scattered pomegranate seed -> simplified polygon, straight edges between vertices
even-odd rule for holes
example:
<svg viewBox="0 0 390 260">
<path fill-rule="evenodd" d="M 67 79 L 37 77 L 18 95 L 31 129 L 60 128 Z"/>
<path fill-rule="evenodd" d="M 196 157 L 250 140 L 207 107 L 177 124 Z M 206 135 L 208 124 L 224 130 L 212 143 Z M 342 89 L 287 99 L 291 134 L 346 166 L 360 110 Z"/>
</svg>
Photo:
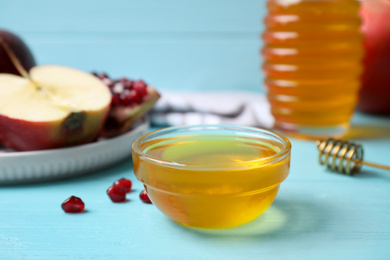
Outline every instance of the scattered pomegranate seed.
<svg viewBox="0 0 390 260">
<path fill-rule="evenodd" d="M 112 201 L 116 203 L 118 202 L 122 202 L 126 201 L 126 192 L 124 189 L 117 187 L 113 185 L 107 189 L 107 193 L 109 197 Z"/>
<path fill-rule="evenodd" d="M 139 196 L 142 202 L 149 204 L 153 204 L 152 203 L 148 196 L 146 191 L 144 190 L 142 191 L 141 192 Z"/>
<path fill-rule="evenodd" d="M 79 213 L 83 211 L 85 207 L 85 205 L 83 201 L 79 198 L 75 196 L 72 196 L 67 199 L 61 204 L 61 208 L 67 213 Z"/>
<path fill-rule="evenodd" d="M 114 183 L 114 187 L 115 186 L 122 189 L 127 193 L 129 193 L 131 190 L 132 184 L 131 180 L 125 179 L 126 178 L 122 178 L 118 180 L 117 179 Z"/>
</svg>

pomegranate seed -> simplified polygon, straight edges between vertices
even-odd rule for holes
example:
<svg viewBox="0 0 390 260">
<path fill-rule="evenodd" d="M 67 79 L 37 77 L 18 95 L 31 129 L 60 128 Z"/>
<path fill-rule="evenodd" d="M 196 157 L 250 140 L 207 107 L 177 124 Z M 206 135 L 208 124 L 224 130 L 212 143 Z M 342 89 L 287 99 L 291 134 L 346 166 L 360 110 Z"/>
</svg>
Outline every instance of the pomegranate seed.
<svg viewBox="0 0 390 260">
<path fill-rule="evenodd" d="M 134 82 L 124 77 L 123 76 L 120 80 L 121 85 L 122 83 L 123 88 L 128 89 L 130 89 L 133 83 Z"/>
<path fill-rule="evenodd" d="M 131 190 L 132 182 L 129 180 L 124 178 L 120 178 L 122 179 L 117 180 L 114 182 L 114 186 L 115 186 L 122 189 L 127 193 L 129 193 Z"/>
<path fill-rule="evenodd" d="M 121 77 L 120 79 L 114 80 L 109 77 L 106 73 L 91 72 L 91 74 L 99 78 L 103 83 L 109 87 L 112 94 L 112 106 L 131 106 L 136 103 L 141 104 L 143 101 L 143 97 L 147 95 L 147 84 L 142 80 L 133 81 L 125 77 Z"/>
<path fill-rule="evenodd" d="M 108 78 L 110 77 L 105 73 L 99 73 L 99 76 L 101 79 Z"/>
<path fill-rule="evenodd" d="M 109 197 L 112 201 L 116 203 L 119 202 L 124 202 L 126 199 L 126 194 L 125 190 L 124 190 L 120 188 L 115 186 L 112 186 L 107 189 L 107 193 Z"/>
<path fill-rule="evenodd" d="M 111 79 L 107 78 L 103 78 L 101 79 L 104 84 L 110 88 L 110 89 L 114 87 L 114 83 Z"/>
<path fill-rule="evenodd" d="M 134 90 L 142 97 L 146 96 L 147 94 L 147 85 L 143 80 L 139 80 L 135 82 L 134 82 L 133 86 L 132 84 Z"/>
<path fill-rule="evenodd" d="M 124 90 L 124 88 L 122 84 L 117 82 L 114 82 L 112 89 L 111 87 L 111 91 L 112 93 L 121 94 Z"/>
<path fill-rule="evenodd" d="M 142 202 L 149 204 L 153 204 L 152 203 L 148 196 L 146 191 L 144 190 L 142 191 L 141 192 L 139 196 Z"/>
<path fill-rule="evenodd" d="M 127 85 L 124 87 L 127 89 L 132 89 L 133 87 L 134 81 L 129 80 Z"/>
<path fill-rule="evenodd" d="M 123 77 L 122 76 L 119 80 L 120 83 L 124 86 L 127 84 L 128 80 L 127 78 Z"/>
<path fill-rule="evenodd" d="M 85 207 L 85 205 L 83 201 L 79 198 L 75 196 L 72 196 L 67 199 L 61 204 L 61 208 L 67 213 L 79 213 L 83 211 Z"/>
<path fill-rule="evenodd" d="M 128 88 L 130 89 L 134 89 L 133 88 L 135 81 L 131 80 L 129 80 L 129 84 Z"/>
<path fill-rule="evenodd" d="M 125 106 L 131 106 L 131 105 L 140 101 L 140 97 L 136 91 L 132 90 L 127 90 L 126 88 L 120 95 L 121 104 Z"/>
<path fill-rule="evenodd" d="M 142 101 L 142 97 L 134 90 L 130 90 L 129 96 L 132 102 L 134 102 L 138 103 Z"/>
<path fill-rule="evenodd" d="M 113 94 L 112 99 L 112 105 L 115 106 L 119 106 L 121 102 L 120 97 L 119 95 Z"/>
<path fill-rule="evenodd" d="M 120 100 L 120 104 L 124 106 L 129 106 L 134 103 L 132 100 L 131 95 L 129 90 L 124 90 L 119 96 Z"/>
</svg>

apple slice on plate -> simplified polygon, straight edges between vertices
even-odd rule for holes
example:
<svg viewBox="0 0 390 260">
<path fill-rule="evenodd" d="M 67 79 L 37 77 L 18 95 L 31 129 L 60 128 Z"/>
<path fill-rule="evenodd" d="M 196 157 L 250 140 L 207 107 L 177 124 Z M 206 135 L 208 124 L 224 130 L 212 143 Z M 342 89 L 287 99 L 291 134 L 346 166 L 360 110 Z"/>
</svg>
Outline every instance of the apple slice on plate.
<svg viewBox="0 0 390 260">
<path fill-rule="evenodd" d="M 72 68 L 61 66 L 47 65 L 33 67 L 26 78 L 8 74 L 0 73 L 0 143 L 9 148 L 20 151 L 26 151 L 59 148 L 87 143 L 93 141 L 97 136 L 108 114 L 111 101 L 111 93 L 104 83 L 92 75 Z"/>
</svg>

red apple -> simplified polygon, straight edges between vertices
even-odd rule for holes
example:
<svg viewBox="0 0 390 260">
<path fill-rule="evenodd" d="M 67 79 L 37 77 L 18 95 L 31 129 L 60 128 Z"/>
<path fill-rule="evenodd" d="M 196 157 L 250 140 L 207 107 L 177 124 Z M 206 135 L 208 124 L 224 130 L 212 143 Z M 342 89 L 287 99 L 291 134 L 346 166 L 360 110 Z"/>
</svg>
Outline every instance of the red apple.
<svg viewBox="0 0 390 260">
<path fill-rule="evenodd" d="M 35 61 L 33 56 L 31 52 L 25 43 L 16 35 L 10 32 L 0 28 L 0 41 L 4 41 L 9 47 L 13 52 L 20 62 L 26 71 L 30 70 L 35 65 Z M 0 48 L 0 73 L 8 73 L 18 75 L 20 75 L 20 73 L 17 69 L 4 49 L 5 48 Z"/>
<path fill-rule="evenodd" d="M 363 0 L 361 11 L 363 22 L 362 30 L 365 36 L 364 46 L 366 53 L 363 63 L 364 67 L 362 78 L 362 87 L 360 93 L 360 100 L 358 106 L 359 110 L 369 113 L 384 114 L 390 114 L 390 27 L 390 1 L 380 0 Z"/>
<path fill-rule="evenodd" d="M 29 72 L 29 78 L 24 78 L 10 74 L 0 73 L 0 143 L 9 148 L 20 151 L 26 151 L 59 148 L 87 143 L 93 141 L 97 136 L 107 116 L 111 101 L 111 94 L 108 88 L 98 79 L 92 75 L 69 67 L 47 65 L 34 67 Z"/>
</svg>

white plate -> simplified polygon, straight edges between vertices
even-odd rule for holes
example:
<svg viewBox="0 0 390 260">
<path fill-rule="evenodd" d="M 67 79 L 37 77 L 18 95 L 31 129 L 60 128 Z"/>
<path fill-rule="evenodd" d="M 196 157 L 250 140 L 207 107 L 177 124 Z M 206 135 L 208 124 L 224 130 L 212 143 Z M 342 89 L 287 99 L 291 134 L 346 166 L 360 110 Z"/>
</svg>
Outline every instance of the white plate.
<svg viewBox="0 0 390 260">
<path fill-rule="evenodd" d="M 143 120 L 139 125 L 132 130 L 120 136 L 114 138 L 103 140 L 97 142 L 68 148 L 47 150 L 26 152 L 6 152 L 0 154 L 0 184 L 5 184 L 34 182 L 58 179 L 80 175 L 107 167 L 126 158 L 131 158 L 131 145 L 134 140 L 148 131 L 149 124 L 147 120 Z"/>
</svg>

